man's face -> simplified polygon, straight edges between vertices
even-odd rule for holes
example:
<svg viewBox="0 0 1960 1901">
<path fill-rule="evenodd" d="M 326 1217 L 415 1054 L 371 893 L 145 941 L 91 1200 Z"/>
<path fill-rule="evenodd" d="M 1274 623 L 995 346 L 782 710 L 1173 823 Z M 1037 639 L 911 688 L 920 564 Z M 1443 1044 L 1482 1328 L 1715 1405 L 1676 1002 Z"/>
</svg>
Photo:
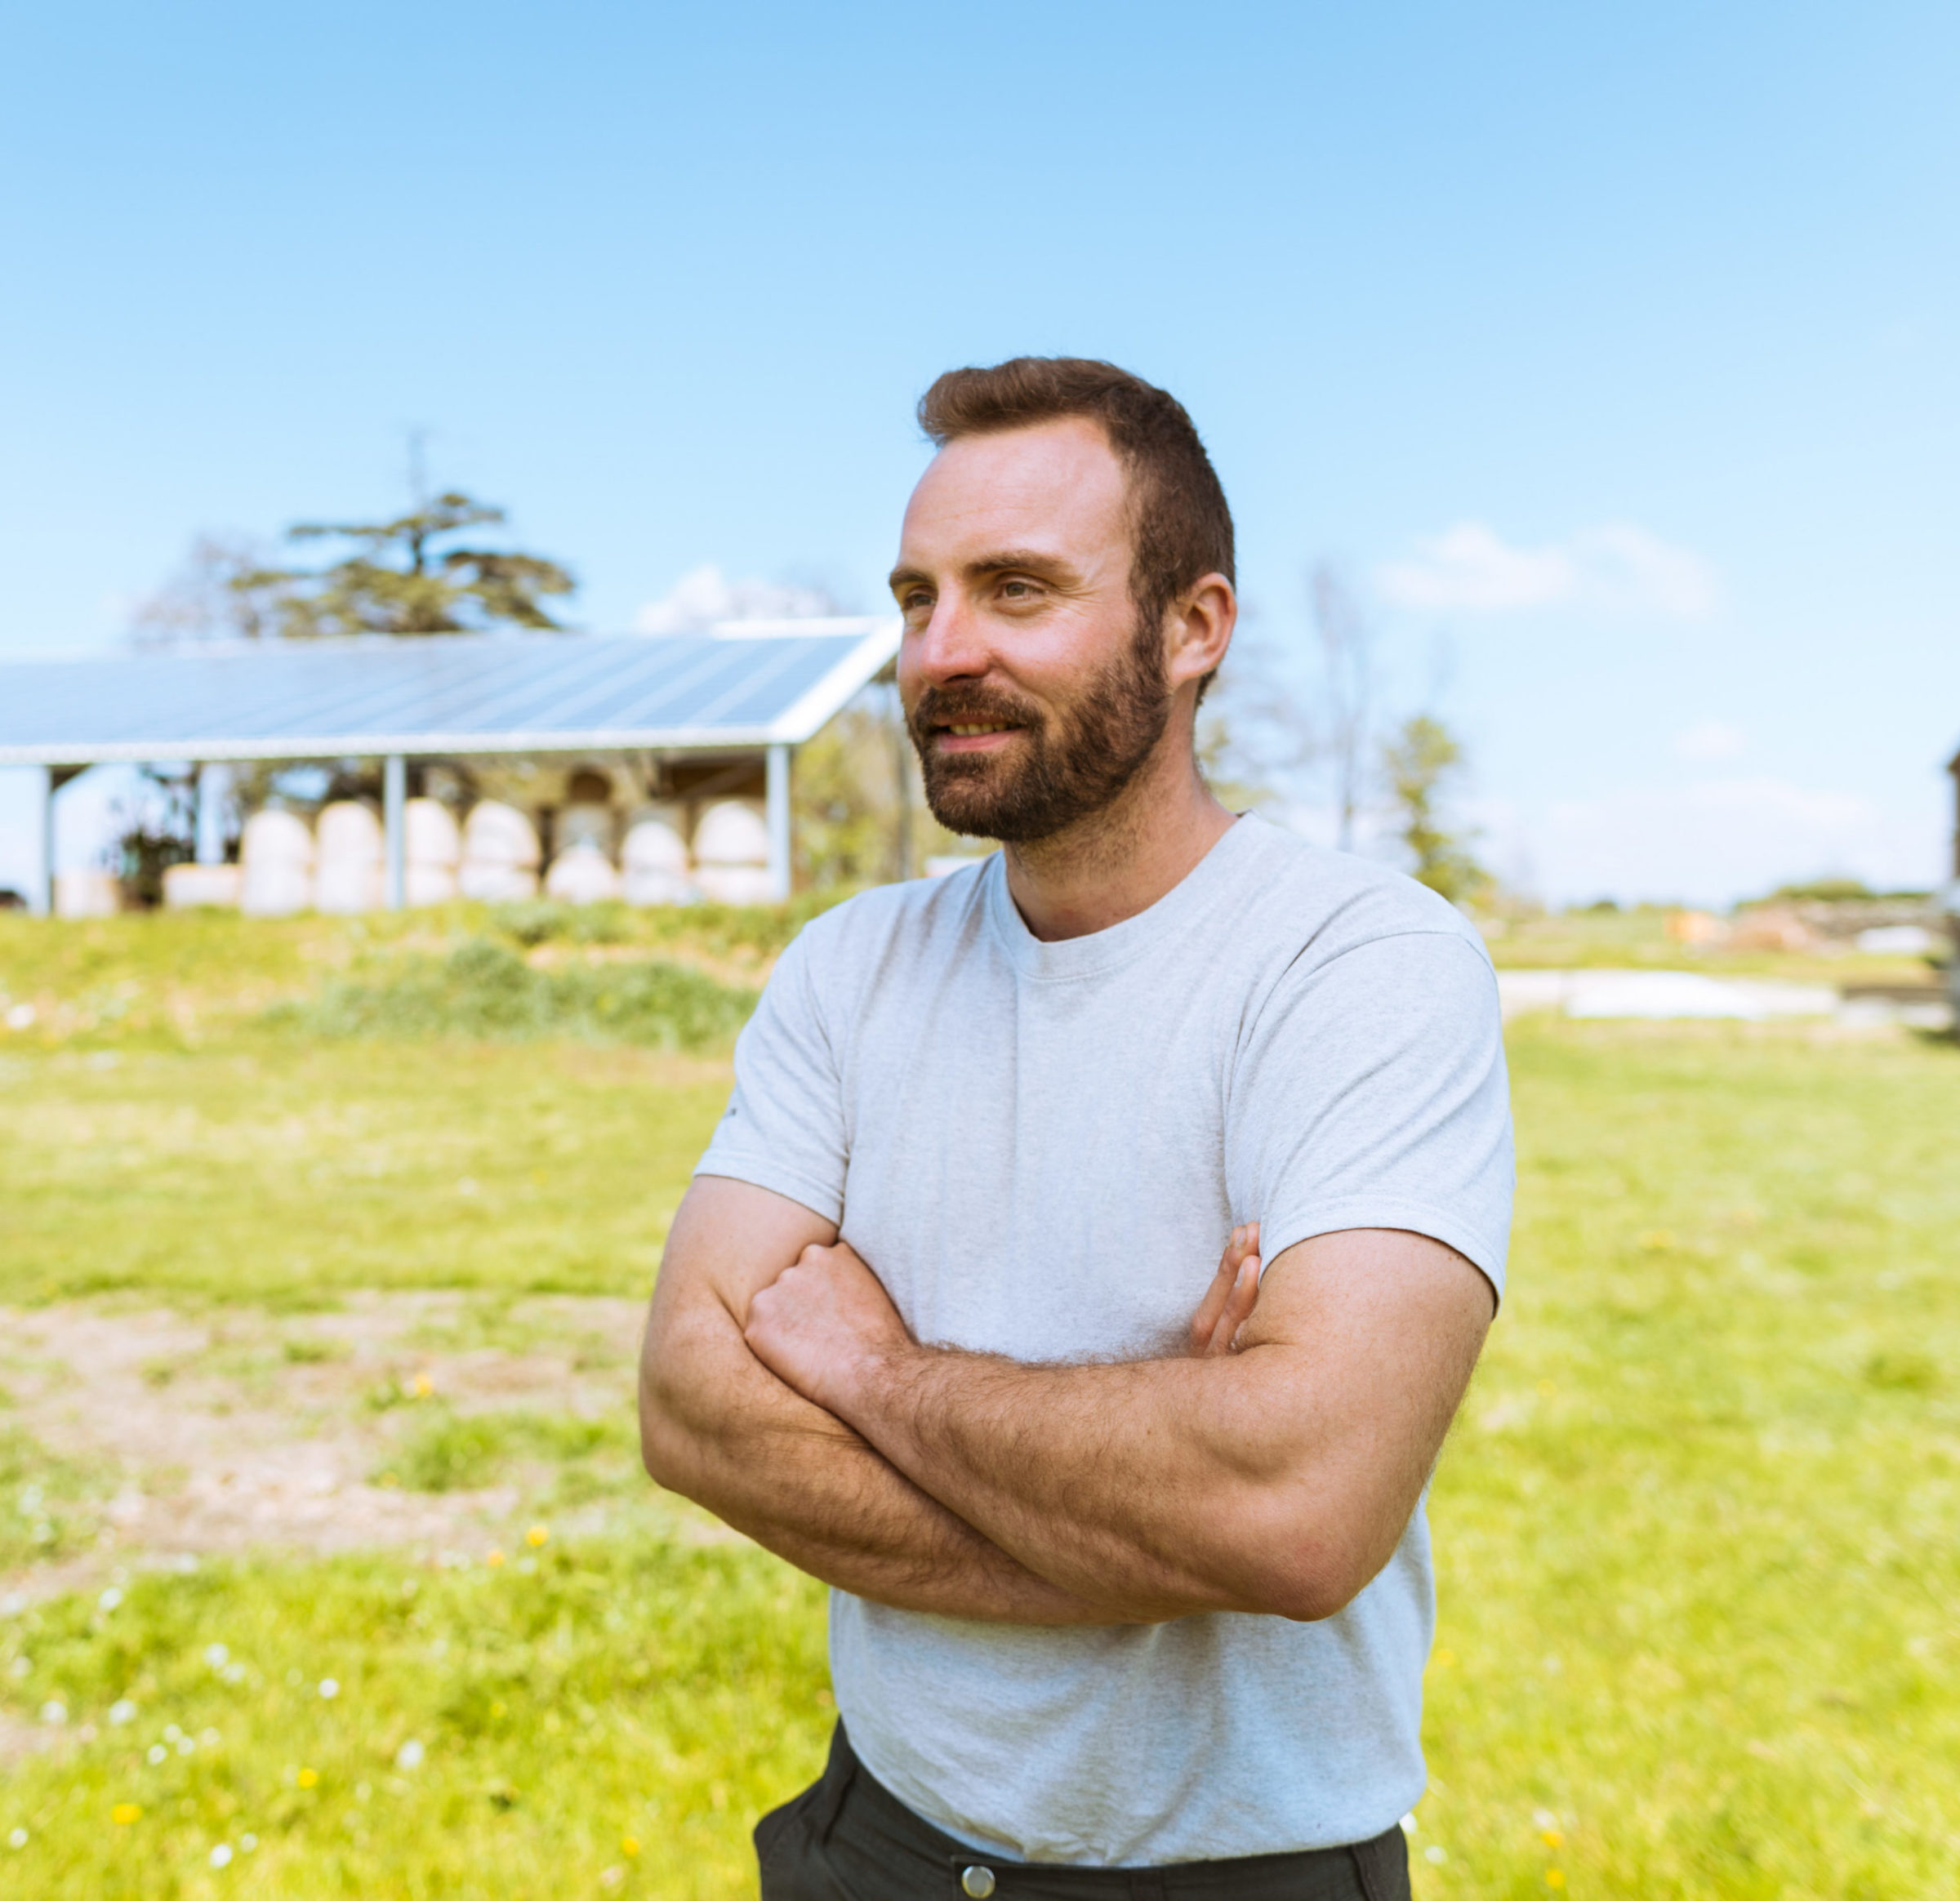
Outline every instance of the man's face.
<svg viewBox="0 0 1960 1901">
<path fill-rule="evenodd" d="M 956 439 L 938 454 L 911 497 L 892 585 L 906 626 L 898 669 L 901 692 L 933 814 L 951 831 L 1018 843 L 1048 837 L 1109 804 L 1134 776 L 1164 734 L 1172 706 L 1161 630 L 1139 628 L 1129 590 L 1132 550 L 1125 474 L 1099 427 L 1072 418 L 1014 431 Z"/>
</svg>

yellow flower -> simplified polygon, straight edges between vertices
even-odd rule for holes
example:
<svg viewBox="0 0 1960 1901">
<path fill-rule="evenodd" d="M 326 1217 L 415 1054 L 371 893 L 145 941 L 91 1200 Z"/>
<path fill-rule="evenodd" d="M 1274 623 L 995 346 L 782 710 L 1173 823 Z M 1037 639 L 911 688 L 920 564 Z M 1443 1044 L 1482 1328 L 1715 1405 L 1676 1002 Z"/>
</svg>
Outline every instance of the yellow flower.
<svg viewBox="0 0 1960 1901">
<path fill-rule="evenodd" d="M 547 1541 L 550 1534 L 546 1528 L 541 1525 L 534 1525 L 525 1534 L 525 1543 L 533 1548 L 541 1547 Z"/>
<path fill-rule="evenodd" d="M 492 1568 L 501 1566 L 505 1561 L 505 1556 L 501 1549 L 493 1548 L 486 1555 L 485 1564 Z"/>
<path fill-rule="evenodd" d="M 112 1811 L 112 1820 L 118 1826 L 127 1826 L 139 1819 L 142 1813 L 140 1806 L 134 1803 L 124 1802 L 115 1805 Z"/>
<path fill-rule="evenodd" d="M 421 1398 L 430 1396 L 434 1390 L 433 1380 L 426 1372 L 417 1374 L 413 1382 L 412 1389 L 415 1397 Z"/>
<path fill-rule="evenodd" d="M 1566 1877 L 1562 1871 L 1557 1868 L 1552 1868 L 1547 1871 L 1545 1880 L 1547 1886 L 1554 1890 L 1562 1890 L 1566 1885 Z"/>
<path fill-rule="evenodd" d="M 638 1839 L 628 1834 L 621 1838 L 621 1852 L 629 1857 L 636 1856 L 639 1851 L 640 1845 Z"/>
<path fill-rule="evenodd" d="M 1555 1850 L 1563 1844 L 1564 1837 L 1561 1832 L 1555 1828 L 1548 1828 L 1541 1832 L 1541 1838 L 1548 1848 Z"/>
<path fill-rule="evenodd" d="M 493 1719 L 501 1718 L 506 1713 L 506 1706 L 501 1701 L 494 1701 L 491 1706 L 490 1715 Z"/>
<path fill-rule="evenodd" d="M 318 1779 L 318 1771 L 310 1767 L 302 1767 L 298 1772 L 296 1779 L 297 1785 L 302 1788 L 311 1788 L 317 1784 Z"/>
</svg>

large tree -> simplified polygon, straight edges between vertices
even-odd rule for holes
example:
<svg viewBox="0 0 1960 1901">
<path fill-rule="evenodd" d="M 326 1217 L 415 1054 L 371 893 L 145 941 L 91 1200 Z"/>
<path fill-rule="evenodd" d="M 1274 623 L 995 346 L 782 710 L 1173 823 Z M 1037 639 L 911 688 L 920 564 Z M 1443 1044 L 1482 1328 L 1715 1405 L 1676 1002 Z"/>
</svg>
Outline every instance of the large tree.
<svg viewBox="0 0 1960 1901">
<path fill-rule="evenodd" d="M 276 632 L 288 637 L 365 634 L 420 635 L 482 630 L 506 625 L 554 630 L 559 626 L 542 604 L 546 598 L 569 595 L 577 584 L 564 566 L 540 556 L 452 542 L 467 530 L 502 523 L 506 511 L 452 490 L 392 520 L 378 523 L 300 523 L 287 531 L 290 541 L 336 540 L 352 544 L 352 550 L 323 570 L 261 569 L 236 577 L 234 589 L 271 601 Z"/>
<path fill-rule="evenodd" d="M 508 626 L 550 630 L 560 626 L 544 603 L 573 592 L 575 580 L 561 564 L 539 556 L 479 545 L 468 531 L 502 524 L 506 511 L 452 490 L 419 504 L 408 514 L 382 523 L 302 523 L 287 531 L 291 542 L 336 541 L 350 545 L 341 558 L 319 569 L 274 563 L 240 541 L 207 536 L 194 544 L 186 569 L 136 609 L 134 626 L 139 639 L 299 637 L 362 634 L 421 635 L 487 630 Z"/>
</svg>

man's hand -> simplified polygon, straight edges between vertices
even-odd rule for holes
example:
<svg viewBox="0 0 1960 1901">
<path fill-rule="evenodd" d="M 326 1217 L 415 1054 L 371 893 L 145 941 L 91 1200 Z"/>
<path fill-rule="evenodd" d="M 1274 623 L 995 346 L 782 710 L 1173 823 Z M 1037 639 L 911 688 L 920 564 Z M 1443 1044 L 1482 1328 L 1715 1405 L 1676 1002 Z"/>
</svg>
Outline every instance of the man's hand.
<svg viewBox="0 0 1960 1901">
<path fill-rule="evenodd" d="M 1256 1222 L 1233 1228 L 1217 1273 L 1190 1324 L 1190 1354 L 1197 1358 L 1236 1351 L 1239 1331 L 1257 1303 L 1260 1280 L 1259 1226 Z"/>
<path fill-rule="evenodd" d="M 862 1386 L 889 1369 L 915 1345 L 875 1273 L 848 1244 L 804 1246 L 795 1262 L 752 1298 L 743 1337 L 764 1365 L 805 1398 L 840 1416 Z M 1194 1358 L 1220 1356 L 1235 1351 L 1238 1333 L 1257 1303 L 1259 1283 L 1258 1225 L 1255 1222 L 1233 1228 L 1214 1280 L 1189 1324 L 1189 1351 Z"/>
<path fill-rule="evenodd" d="M 792 1264 L 751 1298 L 744 1336 L 751 1351 L 772 1372 L 808 1400 L 833 1412 L 877 1370 L 914 1345 L 881 1282 L 848 1243 L 805 1246 Z"/>
<path fill-rule="evenodd" d="M 898 1471 L 858 1434 L 766 1369 L 745 1342 L 742 1331 L 761 1290 L 782 1276 L 783 1264 L 828 1253 L 835 1227 L 793 1201 L 740 1182 L 706 1176 L 696 1179 L 674 1221 L 649 1319 L 641 1368 L 642 1454 L 649 1474 L 823 1581 L 889 1605 L 938 1614 L 1039 1626 L 1130 1622 L 1124 1610 L 1072 1594 L 1028 1569 Z M 883 1292 L 858 1262 L 862 1283 L 889 1315 Z"/>
</svg>

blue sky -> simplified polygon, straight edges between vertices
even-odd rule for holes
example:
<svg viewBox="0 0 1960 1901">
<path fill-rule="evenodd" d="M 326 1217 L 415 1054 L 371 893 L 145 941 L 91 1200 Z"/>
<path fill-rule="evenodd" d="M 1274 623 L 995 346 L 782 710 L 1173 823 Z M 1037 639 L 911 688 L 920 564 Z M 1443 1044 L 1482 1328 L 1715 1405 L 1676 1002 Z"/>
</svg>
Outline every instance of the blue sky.
<svg viewBox="0 0 1960 1901">
<path fill-rule="evenodd" d="M 426 427 L 432 474 L 509 504 L 523 540 L 577 570 L 583 621 L 622 629 L 690 571 L 826 585 L 853 608 L 877 605 L 903 499 L 924 459 L 910 406 L 939 368 L 1036 349 L 1111 356 L 1177 391 L 1207 435 L 1241 522 L 1242 591 L 1272 645 L 1303 648 L 1308 567 L 1335 558 L 1370 603 L 1399 704 L 1432 699 L 1468 739 L 1490 855 L 1553 898 L 1683 895 L 1712 901 L 1826 870 L 1921 884 L 1943 875 L 1949 813 L 1942 763 L 1959 743 L 1960 114 L 1951 109 L 1960 16 L 1949 5 L 1024 6 L 963 8 L 347 4 L 332 10 L 78 3 L 11 13 L 0 72 L 1 298 L 0 654 L 106 647 L 200 530 L 272 535 L 295 518 L 365 515 L 403 498 L 405 430 Z M 0 883 L 25 866 L 20 785 L 0 787 Z"/>
</svg>

